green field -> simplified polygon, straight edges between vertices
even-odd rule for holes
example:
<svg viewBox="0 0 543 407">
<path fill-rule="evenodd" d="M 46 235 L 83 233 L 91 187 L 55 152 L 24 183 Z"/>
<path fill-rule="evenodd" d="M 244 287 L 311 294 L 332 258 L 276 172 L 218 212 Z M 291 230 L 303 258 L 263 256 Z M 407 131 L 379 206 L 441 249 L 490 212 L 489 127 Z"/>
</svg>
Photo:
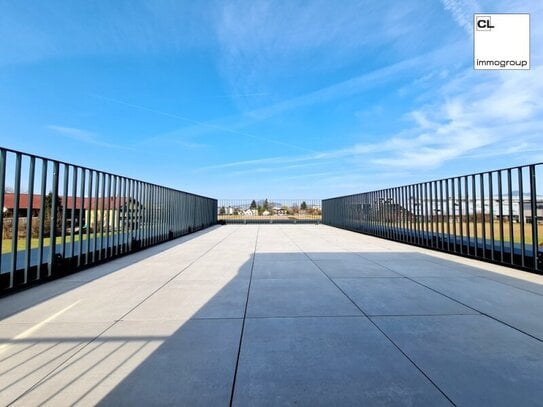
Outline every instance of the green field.
<svg viewBox="0 0 543 407">
<path fill-rule="evenodd" d="M 3 239 L 2 244 L 2 254 L 11 252 L 12 244 L 12 239 Z M 17 251 L 21 251 L 26 249 L 26 238 L 19 238 L 17 242 Z M 38 248 L 39 244 L 39 238 L 32 238 L 30 241 L 30 249 Z M 89 236 L 92 240 L 95 236 L 95 234 L 88 235 L 84 234 L 82 236 L 82 241 L 86 241 Z M 43 246 L 49 246 L 51 239 L 48 237 L 43 239 Z M 56 244 L 62 244 L 62 237 L 56 237 Z M 71 243 L 71 236 L 67 235 L 66 238 L 66 244 Z M 74 238 L 74 242 L 79 241 L 79 236 L 75 234 Z M 96 238 L 100 238 L 101 234 L 96 234 Z"/>
<path fill-rule="evenodd" d="M 452 235 L 456 226 L 456 236 L 461 236 L 460 229 L 462 226 L 462 235 L 467 238 L 468 234 L 467 231 L 468 225 L 467 221 L 462 223 L 458 222 L 454 223 L 450 222 L 448 226 L 446 222 L 443 223 L 437 222 L 429 223 L 422 223 L 418 226 L 412 224 L 412 228 L 420 227 L 424 231 L 432 231 L 447 234 L 448 230 Z M 494 241 L 502 241 L 500 229 L 500 225 L 498 222 L 490 223 L 485 221 L 484 229 L 486 239 L 490 240 L 492 227 L 494 230 Z M 483 230 L 483 226 L 482 222 L 475 223 L 470 221 L 469 226 L 469 235 L 474 238 L 476 233 L 478 238 L 482 238 Z M 532 244 L 532 224 L 524 224 L 524 239 L 526 244 Z M 521 238 L 521 225 L 518 223 L 513 223 L 513 241 L 520 244 Z M 510 223 L 503 222 L 503 241 L 510 242 Z M 539 245 L 543 245 L 543 224 L 537 224 Z"/>
</svg>

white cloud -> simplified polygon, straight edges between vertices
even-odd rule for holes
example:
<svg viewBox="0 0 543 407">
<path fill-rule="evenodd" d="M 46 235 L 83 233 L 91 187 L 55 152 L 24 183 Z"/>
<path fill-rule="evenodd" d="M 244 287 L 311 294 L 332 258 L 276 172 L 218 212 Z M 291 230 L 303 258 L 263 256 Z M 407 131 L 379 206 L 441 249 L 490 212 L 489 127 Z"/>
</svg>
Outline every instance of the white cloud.
<svg viewBox="0 0 543 407">
<path fill-rule="evenodd" d="M 100 139 L 98 135 L 92 132 L 72 127 L 63 126 L 55 125 L 47 125 L 46 128 L 53 131 L 57 134 L 64 137 L 83 143 L 103 147 L 109 148 L 124 149 L 132 149 L 129 147 L 106 142 Z"/>
<path fill-rule="evenodd" d="M 445 9 L 450 12 L 453 18 L 457 23 L 460 26 L 469 34 L 471 34 L 473 29 L 472 26 L 473 14 L 481 11 L 480 7 L 475 0 L 442 0 L 442 3 Z"/>
<path fill-rule="evenodd" d="M 415 108 L 407 116 L 412 119 L 413 126 L 375 143 L 362 143 L 330 151 L 300 156 L 277 157 L 229 163 L 207 168 L 227 168 L 238 167 L 257 168 L 297 163 L 319 163 L 324 167 L 348 161 L 353 170 L 363 168 L 372 172 L 399 170 L 406 171 L 435 169 L 443 166 L 448 162 L 462 158 L 475 158 L 489 155 L 496 157 L 521 153 L 537 145 L 536 139 L 543 133 L 543 67 L 537 67 L 528 72 L 502 72 L 481 74 L 473 71 L 463 72 L 455 78 L 454 87 L 447 83 L 434 91 L 436 102 Z"/>
</svg>

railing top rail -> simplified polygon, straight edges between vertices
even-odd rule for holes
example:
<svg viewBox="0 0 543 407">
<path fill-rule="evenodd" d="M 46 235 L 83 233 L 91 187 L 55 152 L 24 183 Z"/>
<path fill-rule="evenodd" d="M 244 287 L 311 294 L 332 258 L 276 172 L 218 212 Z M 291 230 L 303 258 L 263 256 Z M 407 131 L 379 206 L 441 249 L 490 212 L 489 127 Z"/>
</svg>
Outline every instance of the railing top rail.
<svg viewBox="0 0 543 407">
<path fill-rule="evenodd" d="M 28 153 L 6 147 L 0 146 L 0 150 L 2 150 L 16 154 L 20 154 L 24 156 L 31 157 L 52 162 L 55 162 L 59 164 L 64 165 L 80 168 L 80 169 L 111 176 L 120 177 L 129 180 L 138 182 L 142 182 L 148 185 L 163 188 L 172 191 L 184 193 L 192 196 L 209 199 L 217 199 L 214 198 L 190 192 L 169 187 L 163 185 L 145 181 L 138 179 L 93 168 L 60 160 L 47 157 L 39 155 Z"/>
<path fill-rule="evenodd" d="M 490 174 L 504 171 L 527 168 L 536 166 L 543 165 L 543 162 L 537 162 L 539 163 L 534 163 L 517 166 L 495 169 L 467 174 L 442 178 L 419 182 L 402 185 L 398 185 L 380 189 L 361 192 L 349 194 L 322 199 L 323 202 L 331 200 L 346 198 L 363 194 L 372 193 L 388 190 L 401 187 L 408 187 L 432 183 L 441 181 L 445 181 L 464 178 L 479 175 Z"/>
</svg>

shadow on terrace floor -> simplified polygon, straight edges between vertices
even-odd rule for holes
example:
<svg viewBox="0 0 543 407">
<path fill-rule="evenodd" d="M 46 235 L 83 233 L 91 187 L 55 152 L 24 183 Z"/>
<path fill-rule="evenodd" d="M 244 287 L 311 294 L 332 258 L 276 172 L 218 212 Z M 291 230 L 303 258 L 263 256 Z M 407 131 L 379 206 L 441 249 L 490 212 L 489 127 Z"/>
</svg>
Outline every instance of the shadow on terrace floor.
<svg viewBox="0 0 543 407">
<path fill-rule="evenodd" d="M 75 403 L 109 405 L 317 405 L 404 404 L 408 405 L 489 404 L 495 405 L 538 404 L 543 396 L 543 323 L 540 317 L 543 301 L 537 283 L 523 282 L 523 289 L 495 279 L 489 271 L 419 253 L 399 252 L 252 252 L 251 244 L 229 241 L 227 237 L 213 248 L 96 336 L 89 325 L 78 325 L 73 332 L 61 324 L 25 337 L 3 340 L 4 355 L 0 347 L 2 387 L 18 397 L 17 405 L 41 404 L 62 405 Z M 233 232 L 250 238 L 254 228 Z M 53 362 L 57 367 L 47 373 L 43 368 Z"/>
<path fill-rule="evenodd" d="M 0 322 L 10 316 L 40 304 L 55 297 L 66 293 L 74 289 L 81 287 L 90 282 L 130 266 L 146 260 L 152 261 L 153 257 L 178 245 L 200 237 L 205 234 L 213 231 L 218 226 L 215 226 L 154 246 L 118 258 L 74 273 L 69 275 L 15 292 L 0 298 Z"/>
</svg>

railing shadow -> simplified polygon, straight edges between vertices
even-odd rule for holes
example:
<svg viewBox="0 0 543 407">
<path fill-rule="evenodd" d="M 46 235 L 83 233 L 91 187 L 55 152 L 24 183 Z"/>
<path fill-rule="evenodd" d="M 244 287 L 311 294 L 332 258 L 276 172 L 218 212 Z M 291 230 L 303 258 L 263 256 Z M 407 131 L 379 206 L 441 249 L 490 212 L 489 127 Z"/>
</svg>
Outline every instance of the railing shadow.
<svg viewBox="0 0 543 407">
<path fill-rule="evenodd" d="M 0 298 L 0 322 L 14 314 L 21 312 L 27 309 L 77 288 L 81 287 L 95 280 L 113 273 L 150 257 L 155 256 L 178 245 L 200 237 L 213 231 L 218 226 L 214 226 L 188 235 L 134 252 L 102 264 L 83 269 L 51 281 L 45 281 L 37 285 L 24 288 L 17 292 L 11 292 L 7 295 Z"/>
</svg>

